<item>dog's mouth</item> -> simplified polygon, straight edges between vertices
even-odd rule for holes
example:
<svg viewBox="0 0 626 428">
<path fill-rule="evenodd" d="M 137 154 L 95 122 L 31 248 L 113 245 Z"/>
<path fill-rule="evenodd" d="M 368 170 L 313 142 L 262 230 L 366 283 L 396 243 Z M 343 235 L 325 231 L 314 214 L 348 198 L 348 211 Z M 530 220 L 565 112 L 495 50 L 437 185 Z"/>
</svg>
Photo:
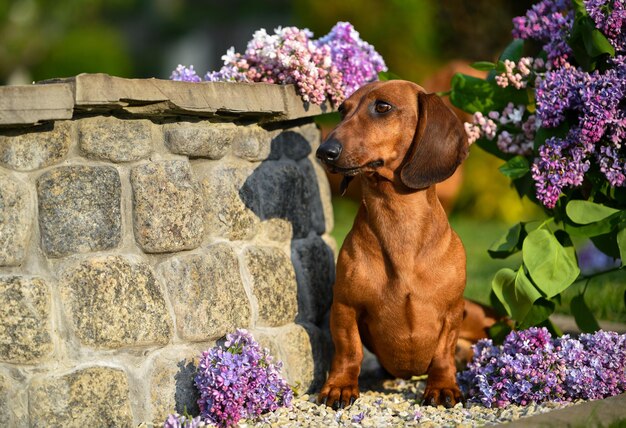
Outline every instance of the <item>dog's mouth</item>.
<svg viewBox="0 0 626 428">
<path fill-rule="evenodd" d="M 379 159 L 360 166 L 352 167 L 341 167 L 337 165 L 330 163 L 325 163 L 327 168 L 330 173 L 337 173 L 341 174 L 345 176 L 352 177 L 362 172 L 372 171 L 380 167 L 384 164 L 383 160 Z"/>
</svg>

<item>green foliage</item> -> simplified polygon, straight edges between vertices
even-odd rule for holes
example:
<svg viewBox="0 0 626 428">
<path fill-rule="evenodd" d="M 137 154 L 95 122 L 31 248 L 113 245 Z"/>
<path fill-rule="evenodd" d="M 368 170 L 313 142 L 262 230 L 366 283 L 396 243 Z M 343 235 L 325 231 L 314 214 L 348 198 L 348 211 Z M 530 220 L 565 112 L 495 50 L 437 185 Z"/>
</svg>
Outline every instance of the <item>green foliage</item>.
<svg viewBox="0 0 626 428">
<path fill-rule="evenodd" d="M 550 325 L 549 317 L 560 303 L 562 294 L 575 287 L 576 282 L 588 282 L 604 272 L 581 275 L 574 243 L 591 240 L 597 248 L 609 256 L 621 259 L 623 268 L 626 257 L 626 190 L 612 187 L 594 166 L 586 175 L 584 185 L 563 193 L 554 208 L 545 210 L 549 219 L 534 229 L 526 222 L 518 222 L 488 248 L 488 254 L 495 259 L 503 259 L 521 251 L 521 262 L 517 268 L 505 268 L 498 271 L 492 281 L 493 296 L 520 328 L 536 325 Z M 527 50 L 532 50 L 535 46 L 525 45 L 523 40 L 512 40 L 496 62 L 480 61 L 471 64 L 475 69 L 489 72 L 485 79 L 458 74 L 452 78 L 450 100 L 455 106 L 469 113 L 481 112 L 485 116 L 492 111 L 502 111 L 507 104 L 523 105 L 529 114 L 535 113 L 534 89 L 530 80 L 528 89 L 516 89 L 510 85 L 505 87 L 497 86 L 495 77 L 505 71 L 504 60 L 519 61 Z M 487 152 L 505 161 L 499 168 L 500 172 L 509 179 L 521 198 L 525 197 L 536 203 L 535 184 L 531 174 L 531 164 L 539 149 L 550 137 L 564 138 L 569 131 L 568 119 L 556 128 L 539 128 L 534 137 L 534 153 L 516 156 L 502 152 L 497 145 L 496 139 L 479 138 L 475 144 Z M 607 59 L 615 55 L 615 51 L 605 36 L 598 30 L 586 11 L 582 0 L 573 0 L 575 20 L 568 42 L 574 53 L 576 62 L 587 71 L 605 67 Z M 591 331 L 598 327 L 592 306 L 588 304 L 596 290 L 569 297 L 568 307 L 582 330 Z M 545 58 L 545 53 L 539 53 L 536 57 Z M 498 124 L 505 130 L 508 125 Z"/>
</svg>

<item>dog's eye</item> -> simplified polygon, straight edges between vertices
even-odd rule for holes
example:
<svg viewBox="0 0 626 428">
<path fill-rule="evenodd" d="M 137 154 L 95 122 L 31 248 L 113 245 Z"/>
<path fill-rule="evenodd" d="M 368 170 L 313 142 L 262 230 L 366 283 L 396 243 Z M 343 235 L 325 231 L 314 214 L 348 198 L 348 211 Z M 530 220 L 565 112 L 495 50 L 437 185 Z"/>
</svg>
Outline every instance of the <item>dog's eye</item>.
<svg viewBox="0 0 626 428">
<path fill-rule="evenodd" d="M 374 107 L 376 113 L 383 114 L 388 112 L 393 108 L 390 104 L 383 101 L 377 101 Z"/>
</svg>

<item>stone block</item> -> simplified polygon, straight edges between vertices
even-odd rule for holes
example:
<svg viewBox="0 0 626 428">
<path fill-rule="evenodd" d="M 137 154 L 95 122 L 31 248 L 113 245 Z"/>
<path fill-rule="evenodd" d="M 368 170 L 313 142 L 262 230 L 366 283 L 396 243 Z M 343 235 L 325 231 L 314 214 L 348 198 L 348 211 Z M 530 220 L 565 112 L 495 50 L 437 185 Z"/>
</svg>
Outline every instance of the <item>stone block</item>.
<svg viewBox="0 0 626 428">
<path fill-rule="evenodd" d="M 14 266 L 22 264 L 26 257 L 28 244 L 33 227 L 34 219 L 34 204 L 31 199 L 27 186 L 23 183 L 7 175 L 0 173 L 0 266 Z"/>
<path fill-rule="evenodd" d="M 80 119 L 78 131 L 80 150 L 90 158 L 108 160 L 114 162 L 126 162 L 135 161 L 146 158 L 152 153 L 151 122 L 144 119 L 124 120 L 113 117 L 98 116 L 93 118 Z"/>
<path fill-rule="evenodd" d="M 119 174 L 115 168 L 106 166 L 63 166 L 47 172 L 40 177 L 37 184 L 39 207 L 39 222 L 43 249 L 48 256 L 59 257 L 71 254 L 115 248 L 121 240 L 121 213 L 120 209 L 121 187 Z"/>
<path fill-rule="evenodd" d="M 126 374 L 122 370 L 106 367 L 91 367 L 61 376 L 53 376 L 38 378 L 32 381 L 29 390 L 29 405 L 30 427 L 130 427 L 134 424 L 129 395 L 129 386 Z"/>
<path fill-rule="evenodd" d="M 239 127 L 234 135 L 233 148 L 233 153 L 239 157 L 251 161 L 261 161 L 267 159 L 270 154 L 272 134 L 260 127 L 252 125 L 254 126 Z"/>
<path fill-rule="evenodd" d="M 133 191 L 134 232 L 137 241 L 144 251 L 150 253 L 171 252 L 196 248 L 202 241 L 204 230 L 204 213 L 202 201 L 199 190 L 199 186 L 192 176 L 191 168 L 187 160 L 165 160 L 138 165 L 132 169 L 130 178 Z"/>
<path fill-rule="evenodd" d="M 208 165 L 201 166 L 199 173 L 201 177 L 200 181 L 206 203 L 206 224 L 209 232 L 214 236 L 226 237 L 231 240 L 249 240 L 257 234 L 259 226 L 259 194 L 253 186 L 251 177 L 254 173 L 254 167 L 245 161 L 231 159 L 218 162 L 212 162 Z"/>
<path fill-rule="evenodd" d="M 312 182 L 316 183 L 316 186 L 313 191 L 315 203 L 321 204 L 325 233 L 330 233 L 334 227 L 334 214 L 332 202 L 332 194 L 330 185 L 325 171 L 317 159 L 316 160 L 312 154 L 308 159 L 302 160 L 301 163 L 309 163 L 313 168 L 315 175 Z M 313 219 L 314 225 L 317 220 Z M 320 228 L 316 226 L 316 231 Z"/>
<path fill-rule="evenodd" d="M 297 287 L 294 270 L 289 258 L 280 248 L 251 246 L 247 248 L 244 256 L 248 272 L 252 278 L 253 291 L 258 303 L 258 324 L 266 326 L 279 326 L 294 321 L 297 311 Z"/>
<path fill-rule="evenodd" d="M 291 258 L 296 268 L 296 275 L 298 283 L 298 307 L 299 319 L 316 324 L 320 324 L 329 310 L 332 300 L 332 286 L 334 282 L 334 256 L 332 251 L 322 238 L 315 236 L 305 239 L 293 241 Z"/>
<path fill-rule="evenodd" d="M 150 373 L 150 398 L 152 410 L 152 421 L 155 427 L 162 426 L 168 415 L 174 412 L 182 414 L 186 411 L 190 414 L 195 415 L 200 414 L 197 401 L 199 394 L 193 382 L 197 371 L 199 353 L 184 349 L 186 350 L 169 351 L 156 357 L 152 365 Z"/>
<path fill-rule="evenodd" d="M 40 361 L 53 352 L 53 346 L 50 334 L 50 292 L 44 280 L 34 277 L 12 276 L 0 276 L 0 361 L 11 363 L 32 364 Z"/>
<path fill-rule="evenodd" d="M 315 364 L 311 340 L 305 328 L 297 324 L 291 324 L 286 330 L 281 332 L 281 339 L 282 355 L 284 366 L 283 373 L 291 385 L 296 385 L 300 391 L 308 391 L 314 383 L 315 379 Z"/>
<path fill-rule="evenodd" d="M 312 152 L 312 144 L 316 144 L 320 137 L 319 131 L 315 124 L 309 124 L 298 127 L 284 129 L 273 138 L 271 143 L 272 149 L 271 159 L 278 159 L 282 154 L 291 159 L 298 160 L 305 158 Z"/>
<path fill-rule="evenodd" d="M 12 415 L 11 394 L 11 380 L 7 377 L 0 373 L 0 426 L 6 427 L 15 426 Z"/>
<path fill-rule="evenodd" d="M 65 121 L 58 121 L 53 123 L 22 129 L 0 130 L 0 164 L 18 171 L 29 171 L 49 166 L 59 162 L 65 158 L 71 145 L 71 122 Z"/>
<path fill-rule="evenodd" d="M 219 338 L 240 328 L 246 328 L 250 325 L 251 315 L 250 306 L 239 271 L 239 264 L 233 251 L 228 244 L 219 243 L 202 250 L 202 254 L 182 255 L 164 262 L 159 266 L 159 270 L 164 279 L 170 300 L 176 316 L 176 327 L 179 335 L 186 340 L 203 341 Z"/>
<path fill-rule="evenodd" d="M 294 239 L 301 238 L 307 236 L 311 228 L 311 188 L 304 173 L 294 161 L 268 161 L 261 164 L 248 179 L 245 183 L 258 198 L 258 207 L 256 211 L 262 220 L 268 220 L 274 218 L 284 219 L 292 223 Z"/>
<path fill-rule="evenodd" d="M 306 189 L 304 194 L 309 197 L 306 203 L 309 208 L 310 222 L 310 228 L 318 234 L 321 235 L 326 231 L 326 225 L 324 205 L 323 206 L 320 184 L 318 176 L 316 174 L 315 169 L 311 161 L 307 158 L 306 158 L 298 162 L 298 165 L 305 177 L 303 183 Z"/>
<path fill-rule="evenodd" d="M 64 270 L 60 284 L 61 296 L 66 315 L 71 322 L 75 334 L 82 344 L 96 348 L 116 349 L 121 347 L 144 346 L 168 343 L 171 336 L 171 321 L 167 311 L 165 302 L 152 270 L 146 263 L 132 261 L 122 256 L 101 256 L 84 260 Z"/>
<path fill-rule="evenodd" d="M 169 124 L 164 127 L 165 144 L 172 153 L 184 155 L 191 157 L 197 157 L 217 160 L 225 156 L 231 146 L 237 132 L 237 127 L 231 123 L 219 123 L 201 122 L 197 123 L 183 122 Z"/>
</svg>

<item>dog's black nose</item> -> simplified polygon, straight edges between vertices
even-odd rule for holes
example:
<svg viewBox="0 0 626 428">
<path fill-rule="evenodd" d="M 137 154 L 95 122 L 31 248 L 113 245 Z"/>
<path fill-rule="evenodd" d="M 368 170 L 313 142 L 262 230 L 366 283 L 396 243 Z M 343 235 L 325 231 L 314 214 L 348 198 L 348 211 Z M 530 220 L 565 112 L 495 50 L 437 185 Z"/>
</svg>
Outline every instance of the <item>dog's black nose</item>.
<svg viewBox="0 0 626 428">
<path fill-rule="evenodd" d="M 334 161 L 338 159 L 342 151 L 342 144 L 337 140 L 333 138 L 327 140 L 320 145 L 316 152 L 316 157 L 323 161 Z"/>
</svg>

